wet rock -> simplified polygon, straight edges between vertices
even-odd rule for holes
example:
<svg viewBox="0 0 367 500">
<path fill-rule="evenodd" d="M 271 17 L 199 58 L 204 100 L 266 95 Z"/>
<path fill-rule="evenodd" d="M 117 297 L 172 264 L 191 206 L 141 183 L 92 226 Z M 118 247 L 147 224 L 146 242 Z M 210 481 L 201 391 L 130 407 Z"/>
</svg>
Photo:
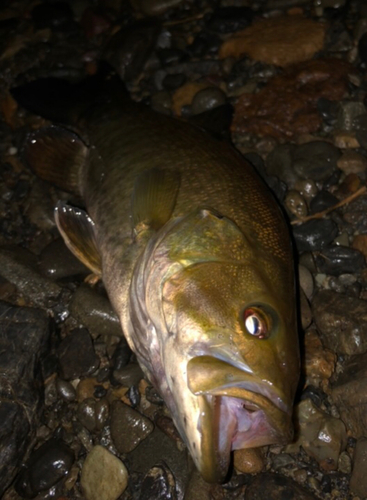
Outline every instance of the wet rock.
<svg viewBox="0 0 367 500">
<path fill-rule="evenodd" d="M 287 17 L 278 17 L 262 20 L 245 29 L 223 43 L 219 53 L 220 58 L 225 58 L 230 56 L 238 58 L 246 54 L 254 60 L 276 65 L 279 66 L 286 66 L 290 64 L 311 59 L 315 52 L 319 51 L 323 46 L 325 30 L 325 26 L 305 18 L 293 16 L 292 21 Z M 294 44 L 294 38 L 297 38 L 297 45 Z"/>
<path fill-rule="evenodd" d="M 64 442 L 54 439 L 52 439 L 44 443 L 31 454 L 24 468 L 18 477 L 16 483 L 16 489 L 19 494 L 23 495 L 27 498 L 32 498 L 41 492 L 49 489 L 68 474 L 74 461 L 74 453 Z"/>
<path fill-rule="evenodd" d="M 293 499 L 302 500 L 316 500 L 315 496 L 307 490 L 303 488 L 292 479 L 279 474 L 269 473 L 264 473 L 256 476 L 251 483 L 247 486 L 244 498 L 244 500 L 260 500 L 266 498 L 273 500 Z"/>
<path fill-rule="evenodd" d="M 128 472 L 123 462 L 116 457 L 105 448 L 97 444 L 88 455 L 83 465 L 81 476 L 81 484 L 86 500 L 117 500 L 127 487 L 128 479 Z"/>
<path fill-rule="evenodd" d="M 92 398 L 85 398 L 78 406 L 77 413 L 77 417 L 79 421 L 87 430 L 91 432 L 95 430 L 96 426 L 96 400 Z"/>
<path fill-rule="evenodd" d="M 122 338 L 116 348 L 113 354 L 112 363 L 115 370 L 119 370 L 123 368 L 129 363 L 132 353 L 132 352 L 125 339 L 126 338 Z"/>
<path fill-rule="evenodd" d="M 253 13 L 251 9 L 247 7 L 241 7 L 231 6 L 229 7 L 223 7 L 215 9 L 213 13 L 210 17 L 207 23 L 207 27 L 211 30 L 222 34 L 235 32 L 245 28 L 251 24 L 253 16 Z"/>
<path fill-rule="evenodd" d="M 367 351 L 367 339 L 365 333 L 367 326 L 367 301 L 349 296 L 330 290 L 322 290 L 316 294 L 313 300 L 312 305 L 314 320 L 324 342 L 327 347 L 340 354 L 346 354 L 350 355 L 363 353 Z"/>
<path fill-rule="evenodd" d="M 301 264 L 298 267 L 298 273 L 300 286 L 308 299 L 312 299 L 311 298 L 313 294 L 314 286 L 314 282 L 313 277 L 311 273 L 308 268 Z"/>
<path fill-rule="evenodd" d="M 343 371 L 339 376 L 337 380 L 333 385 L 331 395 L 340 413 L 341 418 L 353 436 L 359 438 L 365 435 L 365 431 L 367 427 L 367 355 L 365 353 L 351 357 L 343 366 Z"/>
<path fill-rule="evenodd" d="M 126 405 L 120 401 L 115 401 L 111 407 L 111 436 L 114 444 L 120 453 L 128 453 L 135 449 L 152 431 L 154 427 L 151 421 L 135 410 Z"/>
<path fill-rule="evenodd" d="M 333 135 L 333 142 L 336 147 L 342 149 L 354 149 L 358 148 L 362 145 L 361 144 L 358 139 L 355 131 L 336 131 Z"/>
<path fill-rule="evenodd" d="M 226 101 L 226 96 L 223 91 L 218 88 L 214 87 L 209 88 L 200 90 L 195 96 L 192 101 L 191 106 L 191 110 L 194 115 L 196 115 L 212 109 L 217 107 L 225 105 Z"/>
<path fill-rule="evenodd" d="M 140 367 L 137 363 L 130 363 L 130 364 L 119 369 L 113 371 L 113 376 L 114 380 L 121 385 L 126 387 L 130 387 L 138 384 L 140 380 L 144 377 L 144 375 Z"/>
<path fill-rule="evenodd" d="M 118 318 L 107 298 L 101 295 L 87 285 L 81 285 L 76 291 L 73 296 L 70 305 L 70 311 L 74 318 L 86 327 L 93 337 L 101 335 L 107 335 L 122 336 L 121 326 Z"/>
<path fill-rule="evenodd" d="M 345 451 L 340 454 L 338 462 L 338 470 L 343 473 L 346 474 L 350 474 L 352 469 L 351 459 L 349 455 L 346 451 Z"/>
<path fill-rule="evenodd" d="M 197 93 L 202 90 L 206 89 L 212 86 L 207 83 L 203 82 L 188 82 L 180 88 L 173 94 L 172 101 L 172 108 L 174 112 L 177 116 L 181 115 L 182 108 L 185 106 L 191 105 L 192 101 Z"/>
<path fill-rule="evenodd" d="M 163 456 L 165 462 L 175 478 L 178 497 L 180 498 L 184 496 L 183 492 L 185 491 L 188 477 L 187 465 L 187 456 L 185 451 L 174 446 L 172 440 L 165 434 L 156 427 L 150 435 L 134 450 L 129 454 L 129 458 L 131 465 L 130 470 L 134 471 L 145 476 L 151 468 L 160 463 Z"/>
<path fill-rule="evenodd" d="M 176 500 L 177 498 L 174 477 L 168 467 L 164 463 L 151 468 L 143 480 L 141 487 L 141 492 L 138 500 Z"/>
<path fill-rule="evenodd" d="M 295 409 L 296 413 L 298 426 L 297 433 L 297 437 L 295 442 L 287 446 L 286 451 L 291 453 L 298 451 L 300 446 L 305 450 L 307 454 L 314 458 L 324 470 L 336 470 L 340 453 L 345 449 L 347 438 L 345 426 L 342 421 L 329 415 L 318 408 L 309 398 L 300 402 Z"/>
<path fill-rule="evenodd" d="M 325 122 L 328 124 L 335 124 L 338 116 L 339 110 L 339 103 L 330 100 L 322 97 L 317 101 L 317 109 Z"/>
<path fill-rule="evenodd" d="M 70 382 L 64 380 L 58 379 L 57 378 L 56 384 L 56 388 L 58 392 L 59 395 L 66 401 L 74 401 L 76 398 L 76 392 L 73 386 Z"/>
<path fill-rule="evenodd" d="M 311 178 L 316 181 L 324 180 L 331 176 L 337 167 L 337 161 L 341 155 L 340 151 L 331 144 L 323 141 L 313 141 L 302 145 L 298 146 L 293 155 L 293 169 L 303 179 Z"/>
<path fill-rule="evenodd" d="M 337 167 L 341 170 L 347 175 L 352 173 L 359 174 L 367 170 L 367 158 L 359 153 L 355 151 L 351 151 L 347 150 L 342 155 L 337 162 Z"/>
<path fill-rule="evenodd" d="M 285 205 L 289 213 L 293 215 L 298 218 L 299 217 L 301 218 L 306 216 L 308 212 L 308 208 L 305 200 L 299 192 L 295 190 L 289 190 L 286 195 L 285 200 Z"/>
<path fill-rule="evenodd" d="M 260 137 L 271 136 L 276 138 L 289 139 L 297 135 L 315 132 L 320 127 L 322 120 L 317 110 L 317 101 L 321 96 L 330 100 L 337 100 L 342 98 L 347 90 L 347 75 L 353 68 L 343 61 L 331 59 L 327 60 L 317 59 L 294 65 L 284 71 L 282 75 L 277 75 L 270 79 L 265 87 L 256 94 L 242 94 L 237 102 L 232 127 L 233 132 L 241 134 L 250 133 Z"/>
<path fill-rule="evenodd" d="M 0 248 L 0 272 L 1 276 L 17 287 L 18 291 L 24 295 L 28 299 L 29 303 L 46 308 L 54 305 L 61 294 L 61 288 L 55 283 L 39 274 L 32 264 L 32 253 L 29 260 L 25 252 L 20 253 L 10 248 Z"/>
<path fill-rule="evenodd" d="M 95 353 L 92 339 L 85 328 L 82 328 L 74 330 L 63 340 L 58 348 L 59 363 L 60 363 L 62 377 L 69 380 L 89 375 L 97 369 L 99 364 L 99 360 Z"/>
<path fill-rule="evenodd" d="M 353 121 L 357 116 L 361 115 L 366 112 L 366 108 L 362 102 L 354 101 L 342 101 L 339 105 L 339 111 L 337 123 L 336 125 L 338 129 L 341 129 L 349 131 L 353 130 Z"/>
<path fill-rule="evenodd" d="M 358 250 L 340 245 L 334 245 L 324 248 L 316 257 L 316 263 L 320 272 L 336 276 L 347 273 L 357 273 L 362 270 L 365 265 L 365 259 L 362 253 Z"/>
<path fill-rule="evenodd" d="M 293 233 L 299 252 L 321 250 L 333 241 L 338 233 L 338 228 L 334 221 L 330 219 L 314 219 L 293 227 Z"/>
<path fill-rule="evenodd" d="M 109 417 L 109 405 L 107 400 L 106 399 L 102 399 L 98 401 L 97 400 L 95 407 L 95 422 L 96 422 L 95 426 L 97 430 L 102 430 L 104 427 Z"/>
<path fill-rule="evenodd" d="M 11 307 L 8 303 L 0 302 L 0 497 L 13 479 L 19 465 L 30 443 L 34 437 L 39 418 L 42 405 L 42 380 L 40 368 L 40 358 L 45 352 L 49 335 L 49 319 L 44 311 L 33 309 Z"/>
<path fill-rule="evenodd" d="M 249 448 L 251 449 L 234 450 L 234 466 L 237 471 L 238 472 L 246 474 L 256 474 L 262 471 L 264 467 L 265 463 L 263 454 L 261 448 Z"/>
<path fill-rule="evenodd" d="M 318 387 L 322 381 L 329 380 L 335 370 L 336 356 L 334 352 L 324 347 L 317 333 L 314 329 L 310 329 L 305 333 L 304 346 L 305 354 L 304 365 L 306 384 L 311 386 Z"/>
<path fill-rule="evenodd" d="M 367 478 L 366 474 L 367 460 L 367 438 L 365 437 L 361 438 L 357 441 L 353 459 L 353 469 L 350 484 L 350 488 L 353 493 L 361 498 L 367 498 Z"/>
<path fill-rule="evenodd" d="M 86 276 L 91 273 L 86 266 L 78 259 L 74 256 L 66 246 L 62 238 L 58 238 L 44 248 L 40 255 L 39 267 L 43 275 L 51 279 L 58 280 L 67 277 L 80 275 L 81 276 Z"/>
<path fill-rule="evenodd" d="M 337 204 L 340 201 L 335 196 L 328 191 L 322 190 L 311 200 L 310 205 L 310 210 L 311 214 L 317 213 L 325 210 Z"/>
<path fill-rule="evenodd" d="M 88 398 L 94 398 L 94 394 L 96 386 L 99 385 L 96 378 L 92 377 L 88 377 L 80 381 L 76 388 L 77 398 L 77 402 L 81 402 Z"/>
</svg>

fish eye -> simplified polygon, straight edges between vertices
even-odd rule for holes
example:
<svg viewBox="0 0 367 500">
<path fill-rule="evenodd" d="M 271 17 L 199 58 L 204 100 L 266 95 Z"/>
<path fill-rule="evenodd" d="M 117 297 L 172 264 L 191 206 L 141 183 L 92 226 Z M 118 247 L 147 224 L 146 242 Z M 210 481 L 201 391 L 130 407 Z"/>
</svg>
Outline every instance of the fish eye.
<svg viewBox="0 0 367 500">
<path fill-rule="evenodd" d="M 244 309 L 242 313 L 242 321 L 244 326 L 247 333 L 260 339 L 265 339 L 269 337 L 270 333 L 271 324 L 271 320 L 270 315 L 266 314 L 266 312 L 259 307 L 249 307 Z"/>
</svg>

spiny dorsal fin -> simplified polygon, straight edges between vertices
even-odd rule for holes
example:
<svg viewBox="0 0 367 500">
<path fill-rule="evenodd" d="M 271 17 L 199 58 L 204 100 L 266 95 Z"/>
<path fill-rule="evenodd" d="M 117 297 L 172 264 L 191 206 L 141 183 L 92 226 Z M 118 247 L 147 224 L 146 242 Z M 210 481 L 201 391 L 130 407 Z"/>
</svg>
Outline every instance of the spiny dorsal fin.
<svg viewBox="0 0 367 500">
<path fill-rule="evenodd" d="M 93 221 L 85 211 L 71 206 L 59 201 L 55 209 L 55 220 L 58 228 L 67 246 L 75 256 L 95 274 L 101 276 L 102 272 L 101 259 L 97 247 L 94 228 L 95 225 Z"/>
<path fill-rule="evenodd" d="M 88 148 L 76 134 L 68 130 L 58 126 L 49 126 L 38 130 L 34 132 L 29 136 L 23 153 L 26 161 L 30 167 L 38 176 L 64 190 L 80 196 L 79 182 L 79 173 L 82 166 L 86 160 L 88 152 Z"/>
<path fill-rule="evenodd" d="M 132 199 L 132 214 L 134 228 L 138 234 L 143 228 L 157 230 L 165 224 L 171 216 L 175 205 L 180 183 L 179 173 L 175 171 L 154 168 L 143 172 L 138 178 L 135 184 Z"/>
</svg>

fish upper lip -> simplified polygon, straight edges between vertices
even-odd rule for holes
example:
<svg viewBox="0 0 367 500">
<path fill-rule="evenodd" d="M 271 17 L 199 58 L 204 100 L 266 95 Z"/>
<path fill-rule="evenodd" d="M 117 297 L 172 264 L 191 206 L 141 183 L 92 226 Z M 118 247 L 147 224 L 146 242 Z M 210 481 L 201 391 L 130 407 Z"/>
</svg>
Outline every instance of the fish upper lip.
<svg viewBox="0 0 367 500">
<path fill-rule="evenodd" d="M 209 362 L 209 358 L 213 358 L 233 367 L 238 376 L 232 381 L 207 390 L 195 391 L 194 394 L 209 394 L 236 397 L 249 401 L 253 399 L 254 394 L 259 401 L 260 407 L 266 406 L 270 403 L 283 412 L 289 414 L 293 413 L 291 406 L 284 401 L 284 395 L 270 383 L 256 376 L 243 359 L 241 355 L 231 346 L 216 344 L 195 346 L 190 353 L 195 355 L 188 361 L 196 358 L 204 360 L 206 358 Z"/>
</svg>

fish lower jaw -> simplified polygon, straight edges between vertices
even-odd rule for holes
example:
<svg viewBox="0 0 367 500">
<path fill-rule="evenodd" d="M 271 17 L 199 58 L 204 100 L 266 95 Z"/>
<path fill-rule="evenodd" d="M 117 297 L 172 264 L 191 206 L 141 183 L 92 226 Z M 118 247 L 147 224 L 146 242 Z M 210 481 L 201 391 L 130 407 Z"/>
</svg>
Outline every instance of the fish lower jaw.
<svg viewBox="0 0 367 500">
<path fill-rule="evenodd" d="M 201 461 L 198 468 L 206 481 L 211 482 L 224 482 L 227 476 L 231 457 L 231 451 L 262 446 L 279 443 L 286 443 L 292 438 L 293 432 L 290 416 L 274 406 L 272 402 L 264 400 L 264 407 L 252 401 L 228 396 L 204 395 L 200 396 L 206 401 L 207 411 L 201 414 L 199 426 L 202 430 L 203 442 Z"/>
</svg>

